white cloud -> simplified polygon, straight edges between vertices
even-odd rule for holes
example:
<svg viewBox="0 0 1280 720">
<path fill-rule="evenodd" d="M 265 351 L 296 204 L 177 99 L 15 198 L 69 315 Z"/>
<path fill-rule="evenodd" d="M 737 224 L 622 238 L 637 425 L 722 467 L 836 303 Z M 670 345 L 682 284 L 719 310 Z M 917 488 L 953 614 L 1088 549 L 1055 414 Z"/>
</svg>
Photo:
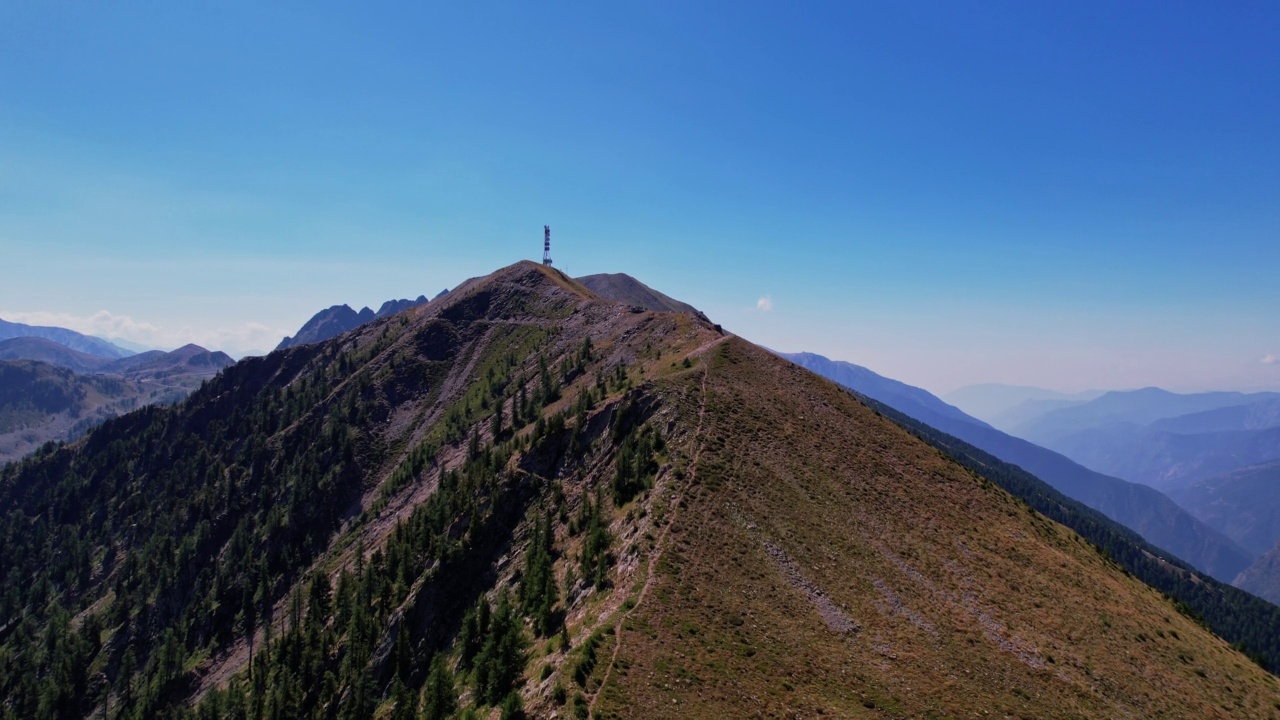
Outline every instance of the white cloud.
<svg viewBox="0 0 1280 720">
<path fill-rule="evenodd" d="M 771 312 L 774 308 L 772 299 L 770 295 L 764 295 L 757 300 L 756 309 L 762 312 Z"/>
<path fill-rule="evenodd" d="M 1278 357 L 1274 354 L 1267 354 L 1260 359 L 1260 362 L 1267 365 L 1280 364 L 1280 357 Z"/>
<path fill-rule="evenodd" d="M 170 350 L 192 342 L 211 350 L 221 350 L 236 357 L 252 351 L 270 351 L 287 332 L 254 322 L 247 322 L 233 326 L 212 328 L 166 327 L 139 320 L 127 315 L 119 315 L 103 310 L 88 316 L 79 316 L 66 313 L 38 312 L 13 312 L 0 310 L 0 317 L 11 322 L 68 328 L 84 334 L 107 338 L 117 338 L 164 350 Z"/>
</svg>

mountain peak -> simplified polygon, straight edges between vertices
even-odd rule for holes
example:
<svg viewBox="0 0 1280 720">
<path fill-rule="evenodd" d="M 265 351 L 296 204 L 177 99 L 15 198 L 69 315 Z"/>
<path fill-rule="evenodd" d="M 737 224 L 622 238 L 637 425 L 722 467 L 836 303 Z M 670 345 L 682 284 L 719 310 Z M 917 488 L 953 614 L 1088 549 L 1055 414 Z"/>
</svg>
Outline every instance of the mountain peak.
<svg viewBox="0 0 1280 720">
<path fill-rule="evenodd" d="M 599 296 L 651 310 L 670 312 L 683 312 L 704 317 L 697 309 L 686 303 L 674 299 L 649 287 L 632 276 L 622 273 L 607 273 L 584 276 L 576 279 L 580 284 Z"/>
</svg>

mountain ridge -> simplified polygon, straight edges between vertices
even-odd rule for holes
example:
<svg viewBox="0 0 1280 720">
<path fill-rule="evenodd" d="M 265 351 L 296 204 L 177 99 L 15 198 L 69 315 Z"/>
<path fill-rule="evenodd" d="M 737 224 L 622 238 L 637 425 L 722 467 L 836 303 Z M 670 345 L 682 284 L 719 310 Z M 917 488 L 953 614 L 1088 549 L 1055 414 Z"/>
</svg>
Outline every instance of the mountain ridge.
<svg viewBox="0 0 1280 720">
<path fill-rule="evenodd" d="M 121 348 L 103 339 L 82 334 L 65 328 L 49 326 L 36 326 L 10 322 L 0 319 L 0 340 L 22 337 L 37 337 L 56 342 L 78 352 L 114 359 L 124 358 L 134 354 L 132 351 Z"/>
<path fill-rule="evenodd" d="M 277 345 L 276 350 L 284 349 L 298 345 L 324 341 L 368 323 L 378 318 L 386 317 L 429 302 L 425 295 L 420 295 L 416 300 L 402 299 L 385 300 L 376 312 L 366 306 L 357 312 L 347 304 L 335 305 L 320 311 L 314 315 L 292 336 L 287 336 Z"/>
<path fill-rule="evenodd" d="M 1274 712 L 1275 680 L 1066 529 L 959 465 L 829 382 L 687 313 L 658 312 L 604 299 L 557 271 L 524 261 L 460 285 L 441 303 L 374 321 L 338 337 L 245 360 L 217 375 L 178 407 L 147 407 L 105 424 L 80 441 L 0 469 L 0 583 L 0 617 L 14 617 L 14 630 L 0 630 L 0 657 L 12 659 L 16 672 L 0 674 L 0 692 L 17 714 L 35 716 L 43 706 L 59 716 L 212 717 L 282 713 L 304 717 L 407 717 L 430 708 L 499 714 L 665 717 L 956 715 L 977 709 L 1035 717 L 1209 714 L 1226 705 L 1260 717 Z M 47 510 L 56 532 L 32 534 L 29 519 Z"/>
<path fill-rule="evenodd" d="M 646 285 L 635 278 L 624 273 L 601 273 L 574 278 L 577 282 L 599 296 L 650 310 L 688 313 L 705 318 L 703 314 L 691 305 L 672 298 Z"/>
<path fill-rule="evenodd" d="M 0 360 L 33 360 L 65 368 L 80 373 L 95 372 L 109 366 L 113 361 L 112 359 L 77 351 L 55 341 L 35 336 L 20 336 L 0 341 Z"/>
</svg>

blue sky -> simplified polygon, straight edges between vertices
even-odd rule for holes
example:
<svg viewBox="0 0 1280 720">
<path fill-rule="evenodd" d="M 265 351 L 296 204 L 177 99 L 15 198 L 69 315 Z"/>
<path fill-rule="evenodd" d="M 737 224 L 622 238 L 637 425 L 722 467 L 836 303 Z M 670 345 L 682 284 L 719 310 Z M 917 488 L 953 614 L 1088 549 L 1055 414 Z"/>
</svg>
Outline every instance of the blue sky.
<svg viewBox="0 0 1280 720">
<path fill-rule="evenodd" d="M 323 306 L 429 294 L 541 251 L 541 225 L 551 223 L 557 264 L 572 273 L 625 272 L 697 306 L 738 334 L 780 350 L 814 350 L 940 392 L 973 382 L 1017 382 L 1072 391 L 1091 387 L 1280 388 L 1277 271 L 1280 253 L 1280 8 L 1270 3 L 930 3 L 344 4 L 15 2 L 0 8 L 0 318 L 58 323 L 164 347 L 192 341 L 237 353 L 271 347 Z"/>
</svg>

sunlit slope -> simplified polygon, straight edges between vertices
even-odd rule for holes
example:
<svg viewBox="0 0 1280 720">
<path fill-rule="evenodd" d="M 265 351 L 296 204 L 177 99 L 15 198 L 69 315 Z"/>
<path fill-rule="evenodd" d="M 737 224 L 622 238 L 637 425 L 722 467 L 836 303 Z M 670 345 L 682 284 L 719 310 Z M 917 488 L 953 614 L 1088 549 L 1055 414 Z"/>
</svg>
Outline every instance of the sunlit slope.
<svg viewBox="0 0 1280 720">
<path fill-rule="evenodd" d="M 1275 679 L 1181 614 L 1157 593 L 1120 571 L 1070 531 L 1031 512 L 1023 503 L 962 469 L 824 380 L 735 339 L 715 350 L 706 379 L 706 403 L 696 473 L 680 501 L 650 589 L 603 652 L 610 659 L 592 682 L 605 681 L 595 708 L 604 717 L 730 717 L 763 716 L 970 717 L 988 711 L 995 717 L 1274 717 L 1280 700 Z"/>
</svg>

